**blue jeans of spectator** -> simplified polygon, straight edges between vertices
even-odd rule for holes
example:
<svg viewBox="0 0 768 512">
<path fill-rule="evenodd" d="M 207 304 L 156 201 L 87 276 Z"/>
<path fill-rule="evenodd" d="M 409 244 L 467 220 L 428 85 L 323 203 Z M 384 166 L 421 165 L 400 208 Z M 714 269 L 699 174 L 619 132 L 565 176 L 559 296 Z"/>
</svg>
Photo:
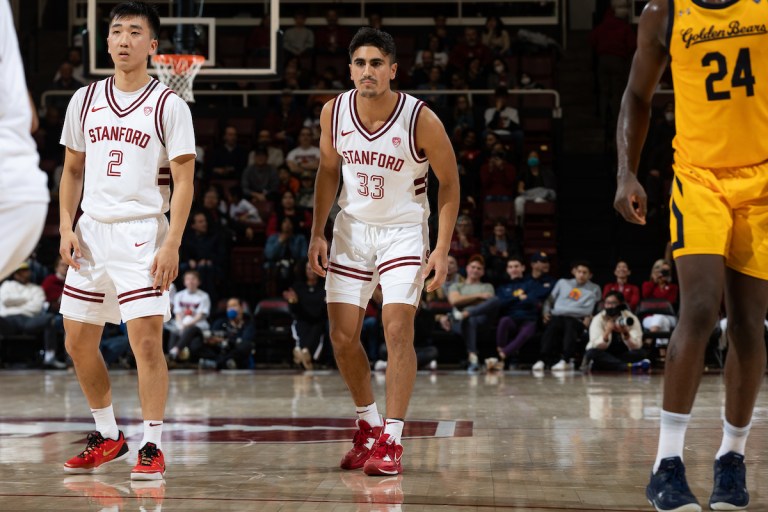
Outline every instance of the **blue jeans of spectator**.
<svg viewBox="0 0 768 512">
<path fill-rule="evenodd" d="M 364 338 L 364 346 L 367 354 L 370 361 L 376 361 L 379 357 L 379 333 L 380 329 L 379 320 L 377 317 L 365 317 L 362 326 L 362 338 Z"/>
<path fill-rule="evenodd" d="M 493 297 L 478 304 L 466 307 L 462 311 L 468 312 L 469 316 L 461 321 L 454 321 L 452 324 L 452 330 L 464 337 L 467 352 L 477 354 L 477 334 L 480 327 L 489 322 L 498 310 L 500 303 L 498 297 Z"/>
</svg>

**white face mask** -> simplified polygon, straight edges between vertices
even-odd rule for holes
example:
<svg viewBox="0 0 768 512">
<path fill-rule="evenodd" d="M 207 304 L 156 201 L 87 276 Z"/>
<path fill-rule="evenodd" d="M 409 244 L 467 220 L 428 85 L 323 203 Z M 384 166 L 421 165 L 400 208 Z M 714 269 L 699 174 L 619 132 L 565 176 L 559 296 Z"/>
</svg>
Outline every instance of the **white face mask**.
<svg viewBox="0 0 768 512">
<path fill-rule="evenodd" d="M 673 112 L 666 112 L 665 111 L 664 116 L 667 122 L 673 122 L 675 118 L 675 116 Z"/>
<path fill-rule="evenodd" d="M 497 74 L 503 74 L 504 72 L 504 67 L 500 65 L 496 66 L 495 65 L 494 69 Z"/>
<path fill-rule="evenodd" d="M 522 85 L 526 85 L 530 84 L 531 80 L 530 77 L 526 76 L 523 76 L 520 81 Z"/>
</svg>

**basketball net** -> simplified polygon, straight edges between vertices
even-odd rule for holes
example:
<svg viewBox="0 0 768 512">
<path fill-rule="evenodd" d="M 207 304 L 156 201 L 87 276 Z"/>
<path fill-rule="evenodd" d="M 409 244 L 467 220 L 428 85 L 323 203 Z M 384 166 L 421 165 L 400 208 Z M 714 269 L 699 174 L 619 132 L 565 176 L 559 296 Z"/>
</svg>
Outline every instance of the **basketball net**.
<svg viewBox="0 0 768 512">
<path fill-rule="evenodd" d="M 203 56 L 198 55 L 176 54 L 160 54 L 152 56 L 152 62 L 157 72 L 159 80 L 165 84 L 179 95 L 183 99 L 187 102 L 195 102 L 192 90 L 193 82 L 205 59 Z"/>
</svg>

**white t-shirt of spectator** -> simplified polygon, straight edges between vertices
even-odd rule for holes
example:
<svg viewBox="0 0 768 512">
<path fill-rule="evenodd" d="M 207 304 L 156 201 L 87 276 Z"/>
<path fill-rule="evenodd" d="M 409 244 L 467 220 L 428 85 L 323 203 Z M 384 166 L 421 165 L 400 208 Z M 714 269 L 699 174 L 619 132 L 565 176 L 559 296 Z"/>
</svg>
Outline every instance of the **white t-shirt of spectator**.
<svg viewBox="0 0 768 512">
<path fill-rule="evenodd" d="M 489 125 L 495 117 L 496 109 L 492 107 L 487 109 L 484 114 L 485 122 L 486 126 L 499 135 L 510 135 L 512 130 L 519 129 L 520 121 L 518 112 L 515 108 L 507 106 L 500 112 L 501 122 L 501 126 L 498 127 Z"/>
<path fill-rule="evenodd" d="M 203 330 L 209 329 L 207 318 L 210 313 L 211 304 L 209 295 L 204 291 L 199 289 L 193 293 L 187 289 L 183 289 L 175 294 L 173 302 L 174 315 L 182 315 L 182 323 L 185 328 L 191 320 L 184 320 L 193 318 L 199 313 L 203 314 L 203 318 L 194 325 Z"/>
<path fill-rule="evenodd" d="M 292 162 L 296 165 L 303 168 L 302 166 L 313 160 L 319 161 L 320 157 L 320 148 L 313 146 L 306 148 L 299 146 L 289 152 L 286 157 L 286 162 L 290 164 Z"/>
<path fill-rule="evenodd" d="M 5 317 L 15 315 L 21 315 L 29 317 L 33 317 L 42 313 L 45 301 L 45 295 L 42 287 L 33 283 L 22 284 L 18 281 L 10 279 L 0 285 L 0 317 Z"/>
</svg>

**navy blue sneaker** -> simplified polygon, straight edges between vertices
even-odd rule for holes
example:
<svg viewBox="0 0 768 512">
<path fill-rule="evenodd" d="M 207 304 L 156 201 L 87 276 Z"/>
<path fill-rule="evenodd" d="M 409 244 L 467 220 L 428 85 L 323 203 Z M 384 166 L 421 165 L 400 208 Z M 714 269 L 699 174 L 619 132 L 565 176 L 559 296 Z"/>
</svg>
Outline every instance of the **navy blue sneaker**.
<svg viewBox="0 0 768 512">
<path fill-rule="evenodd" d="M 712 493 L 708 503 L 712 510 L 741 510 L 746 508 L 749 502 L 749 496 L 746 486 L 746 468 L 744 462 L 744 456 L 732 451 L 722 456 L 714 462 L 714 484 Z"/>
<path fill-rule="evenodd" d="M 681 457 L 670 457 L 661 460 L 658 471 L 651 475 L 650 481 L 646 489 L 646 497 L 658 512 L 701 512 L 701 507 L 688 486 L 685 475 L 685 469 Z"/>
</svg>

